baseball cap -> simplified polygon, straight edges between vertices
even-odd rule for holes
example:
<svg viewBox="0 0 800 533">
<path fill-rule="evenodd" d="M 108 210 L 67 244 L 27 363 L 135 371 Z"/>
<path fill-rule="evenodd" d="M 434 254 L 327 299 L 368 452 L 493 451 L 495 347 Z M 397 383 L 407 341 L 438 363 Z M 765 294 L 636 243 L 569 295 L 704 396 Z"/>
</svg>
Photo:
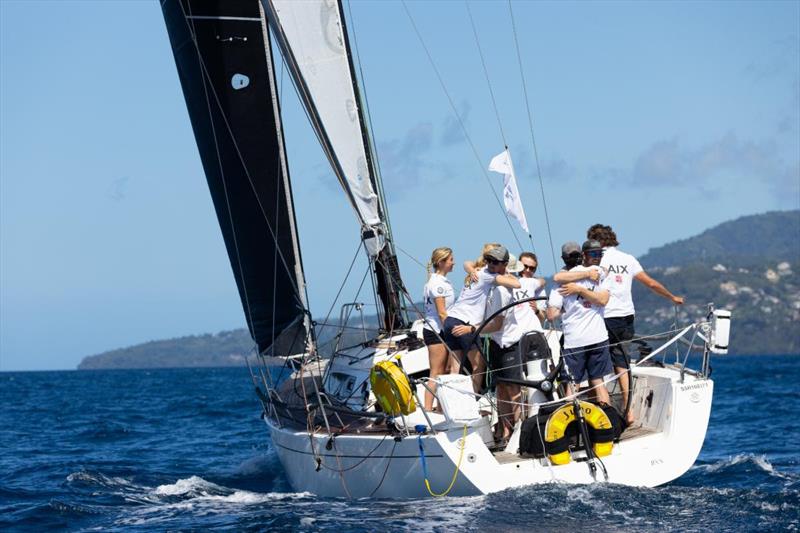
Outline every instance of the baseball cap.
<svg viewBox="0 0 800 533">
<path fill-rule="evenodd" d="M 581 249 L 577 242 L 571 241 L 567 241 L 562 247 L 562 257 L 567 257 L 571 255 L 576 253 L 581 254 Z"/>
<path fill-rule="evenodd" d="M 602 244 L 598 241 L 593 239 L 589 239 L 583 243 L 582 247 L 582 251 L 585 252 L 591 250 L 602 250 L 603 248 Z"/>
<path fill-rule="evenodd" d="M 496 261 L 505 262 L 509 262 L 509 252 L 503 245 L 493 248 L 484 254 L 484 257 L 488 259 L 492 259 Z"/>
</svg>

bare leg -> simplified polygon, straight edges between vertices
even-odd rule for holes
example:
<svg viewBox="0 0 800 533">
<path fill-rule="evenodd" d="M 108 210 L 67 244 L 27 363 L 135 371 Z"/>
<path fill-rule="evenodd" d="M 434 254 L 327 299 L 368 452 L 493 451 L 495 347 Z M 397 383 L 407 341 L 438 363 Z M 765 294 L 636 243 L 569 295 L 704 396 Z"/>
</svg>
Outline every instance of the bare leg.
<svg viewBox="0 0 800 533">
<path fill-rule="evenodd" d="M 442 343 L 428 346 L 430 372 L 429 377 L 432 380 L 445 372 L 448 360 L 447 347 Z M 428 383 L 429 390 L 426 389 L 424 397 L 424 409 L 427 411 L 432 411 L 434 397 L 433 392 L 435 392 L 436 384 L 432 381 Z"/>
<path fill-rule="evenodd" d="M 480 394 L 485 380 L 485 372 L 486 368 L 485 363 L 481 355 L 480 350 L 476 349 L 473 349 L 468 352 L 468 358 L 473 368 L 472 377 L 473 388 L 476 394 Z"/>
<path fill-rule="evenodd" d="M 508 431 L 506 436 L 504 437 L 509 438 L 513 432 L 514 427 L 521 417 L 521 387 L 518 385 L 512 385 L 508 385 L 509 392 L 508 394 L 510 403 L 509 404 L 509 408 L 510 416 L 508 422 Z"/>
<path fill-rule="evenodd" d="M 618 380 L 622 394 L 622 403 L 623 411 L 628 405 L 629 394 L 630 388 L 629 375 L 627 370 L 619 367 L 614 367 L 615 373 L 620 374 Z M 629 410 L 626 416 L 626 421 L 628 425 L 632 424 L 635 420 L 632 412 Z"/>
<path fill-rule="evenodd" d="M 495 440 L 498 441 L 505 436 L 505 423 L 509 415 L 509 404 L 508 385 L 504 383 L 498 383 L 496 389 L 496 396 L 498 420 L 494 433 Z"/>
<path fill-rule="evenodd" d="M 461 361 L 464 353 L 460 350 L 449 350 L 445 348 L 448 355 L 447 364 L 446 368 L 449 368 L 449 373 L 454 374 L 460 374 L 461 370 Z"/>
<path fill-rule="evenodd" d="M 591 387 L 597 387 L 593 389 L 598 403 L 603 404 L 603 403 L 607 404 L 611 401 L 606 387 L 603 383 L 603 378 L 598 378 L 596 379 L 590 379 L 589 382 Z"/>
</svg>

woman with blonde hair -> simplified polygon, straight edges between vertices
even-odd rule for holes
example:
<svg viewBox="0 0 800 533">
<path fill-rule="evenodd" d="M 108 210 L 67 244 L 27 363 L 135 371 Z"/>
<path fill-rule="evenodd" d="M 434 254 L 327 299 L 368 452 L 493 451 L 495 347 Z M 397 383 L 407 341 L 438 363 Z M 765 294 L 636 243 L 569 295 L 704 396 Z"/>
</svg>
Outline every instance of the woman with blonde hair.
<svg viewBox="0 0 800 533">
<path fill-rule="evenodd" d="M 442 325 L 447 316 L 447 312 L 454 300 L 454 290 L 446 275 L 453 270 L 454 258 L 452 250 L 447 247 L 440 247 L 433 250 L 430 261 L 427 266 L 428 274 L 428 280 L 424 288 L 424 300 L 425 316 L 423 330 L 423 340 L 428 349 L 429 356 L 430 378 L 433 379 L 448 372 L 450 367 L 448 354 L 449 350 L 442 340 Z M 433 410 L 433 392 L 435 388 L 435 383 L 431 382 L 429 386 L 430 390 L 425 390 L 424 409 L 428 411 Z M 455 366 L 457 372 L 457 361 L 451 361 Z"/>
<path fill-rule="evenodd" d="M 486 265 L 478 268 L 470 262 L 472 270 L 464 266 L 471 275 L 456 301 L 450 309 L 443 325 L 443 339 L 450 349 L 454 351 L 459 361 L 466 357 L 472 365 L 472 382 L 475 393 L 480 393 L 483 387 L 485 370 L 486 366 L 476 342 L 477 327 L 483 322 L 488 295 L 494 287 L 501 286 L 516 290 L 522 286 L 516 277 L 505 272 L 510 256 L 509 252 L 504 246 L 491 243 L 484 246 L 479 262 Z"/>
</svg>

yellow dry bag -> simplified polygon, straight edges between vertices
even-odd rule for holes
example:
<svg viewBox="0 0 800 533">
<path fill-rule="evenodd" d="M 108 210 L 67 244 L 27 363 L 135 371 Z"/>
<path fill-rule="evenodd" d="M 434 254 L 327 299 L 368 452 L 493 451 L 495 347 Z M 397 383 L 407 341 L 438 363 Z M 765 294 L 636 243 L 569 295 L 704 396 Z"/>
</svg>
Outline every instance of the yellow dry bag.
<svg viewBox="0 0 800 533">
<path fill-rule="evenodd" d="M 392 361 L 383 361 L 375 364 L 370 373 L 370 382 L 372 390 L 383 412 L 392 416 L 396 416 L 400 414 L 407 415 L 416 410 L 413 392 L 410 384 L 404 372 Z"/>
</svg>

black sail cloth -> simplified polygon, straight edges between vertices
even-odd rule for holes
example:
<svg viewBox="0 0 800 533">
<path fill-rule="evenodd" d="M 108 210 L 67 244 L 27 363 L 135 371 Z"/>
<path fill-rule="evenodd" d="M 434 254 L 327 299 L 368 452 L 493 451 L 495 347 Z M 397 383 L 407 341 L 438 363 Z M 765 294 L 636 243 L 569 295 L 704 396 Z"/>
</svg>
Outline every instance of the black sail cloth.
<svg viewBox="0 0 800 533">
<path fill-rule="evenodd" d="M 274 352 L 285 354 L 303 352 L 307 334 L 305 284 L 296 230 L 290 185 L 285 160 L 272 57 L 268 45 L 267 28 L 257 0 L 163 0 L 162 8 L 182 87 L 202 162 L 252 338 L 262 353 L 275 343 Z"/>
</svg>

